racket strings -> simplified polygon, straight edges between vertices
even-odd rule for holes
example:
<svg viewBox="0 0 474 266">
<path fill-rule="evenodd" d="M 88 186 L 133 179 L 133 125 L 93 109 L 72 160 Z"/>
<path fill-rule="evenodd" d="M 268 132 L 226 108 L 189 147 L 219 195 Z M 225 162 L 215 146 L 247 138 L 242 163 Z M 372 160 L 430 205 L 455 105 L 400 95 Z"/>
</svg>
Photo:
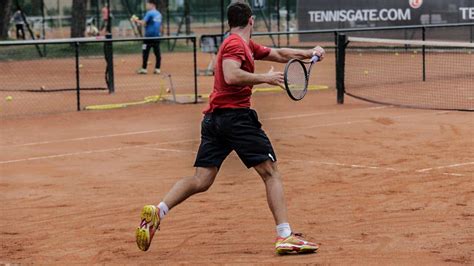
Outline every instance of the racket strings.
<svg viewBox="0 0 474 266">
<path fill-rule="evenodd" d="M 298 62 L 296 61 L 291 63 L 288 67 L 287 74 L 287 82 L 288 88 L 290 92 L 294 97 L 299 99 L 303 98 L 306 93 L 307 83 L 306 70 L 305 72 L 304 66 L 303 66 Z"/>
</svg>

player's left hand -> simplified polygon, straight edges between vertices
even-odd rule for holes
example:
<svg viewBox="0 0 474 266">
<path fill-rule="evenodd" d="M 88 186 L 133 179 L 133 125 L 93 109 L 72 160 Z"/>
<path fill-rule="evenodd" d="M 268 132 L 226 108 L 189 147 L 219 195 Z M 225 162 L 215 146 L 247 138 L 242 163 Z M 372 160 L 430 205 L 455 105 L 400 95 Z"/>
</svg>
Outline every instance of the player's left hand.
<svg viewBox="0 0 474 266">
<path fill-rule="evenodd" d="M 318 46 L 317 46 L 311 50 L 313 50 L 313 56 L 316 55 L 320 58 L 320 62 L 321 61 L 324 59 L 325 55 L 325 51 L 322 47 Z"/>
</svg>

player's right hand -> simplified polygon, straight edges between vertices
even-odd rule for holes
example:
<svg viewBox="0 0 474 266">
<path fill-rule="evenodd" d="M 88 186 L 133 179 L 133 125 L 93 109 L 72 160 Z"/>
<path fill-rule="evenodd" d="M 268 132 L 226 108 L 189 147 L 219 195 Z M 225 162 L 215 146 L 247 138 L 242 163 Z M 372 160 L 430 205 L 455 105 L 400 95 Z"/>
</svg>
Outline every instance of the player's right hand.
<svg viewBox="0 0 474 266">
<path fill-rule="evenodd" d="M 272 85 L 281 87 L 283 89 L 285 88 L 283 84 L 284 84 L 284 73 L 282 72 L 275 72 L 273 66 L 272 66 L 270 70 L 265 74 L 264 75 L 265 79 L 265 83 Z"/>
</svg>

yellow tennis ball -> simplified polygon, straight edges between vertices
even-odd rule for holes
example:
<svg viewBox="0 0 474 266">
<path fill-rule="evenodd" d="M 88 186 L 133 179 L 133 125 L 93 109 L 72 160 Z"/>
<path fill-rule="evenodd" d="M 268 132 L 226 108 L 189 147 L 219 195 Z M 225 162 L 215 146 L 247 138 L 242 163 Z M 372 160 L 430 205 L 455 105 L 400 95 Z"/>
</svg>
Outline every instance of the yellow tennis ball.
<svg viewBox="0 0 474 266">
<path fill-rule="evenodd" d="M 368 72 L 370 71 L 366 70 L 364 72 L 365 75 L 368 75 L 370 73 Z"/>
<path fill-rule="evenodd" d="M 83 68 L 83 65 L 81 64 L 79 64 L 79 68 Z"/>
<path fill-rule="evenodd" d="M 45 90 L 46 86 L 45 88 L 45 85 L 43 85 L 39 88 L 42 90 Z"/>
<path fill-rule="evenodd" d="M 399 53 L 397 52 L 396 51 L 395 56 L 399 56 Z"/>
<path fill-rule="evenodd" d="M 167 88 L 166 91 L 168 93 L 172 92 L 171 91 L 170 88 Z"/>
<path fill-rule="evenodd" d="M 11 96 L 6 96 L 5 100 L 6 98 L 6 101 L 12 101 L 13 99 L 13 97 Z"/>
</svg>

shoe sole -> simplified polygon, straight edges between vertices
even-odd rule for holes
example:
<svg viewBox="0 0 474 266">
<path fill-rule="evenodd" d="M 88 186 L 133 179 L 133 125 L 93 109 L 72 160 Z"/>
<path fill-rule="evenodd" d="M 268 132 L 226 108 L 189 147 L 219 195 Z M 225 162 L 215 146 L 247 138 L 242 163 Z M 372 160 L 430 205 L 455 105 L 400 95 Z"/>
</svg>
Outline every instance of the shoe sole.
<svg viewBox="0 0 474 266">
<path fill-rule="evenodd" d="M 308 246 L 304 247 L 300 247 L 294 246 L 292 247 L 286 247 L 278 248 L 276 249 L 276 253 L 280 255 L 284 255 L 293 253 L 300 254 L 304 254 L 316 252 L 318 249 L 318 247 L 310 247 Z"/>
<path fill-rule="evenodd" d="M 136 242 L 139 249 L 143 251 L 147 251 L 149 248 L 151 244 L 151 237 L 148 228 L 142 228 L 138 227 L 136 230 Z M 153 226 L 153 227 L 157 228 L 158 227 L 157 210 L 155 206 L 151 205 L 147 205 L 145 206 L 144 206 L 141 212 L 141 221 L 144 220 L 148 223 L 152 222 Z"/>
</svg>

